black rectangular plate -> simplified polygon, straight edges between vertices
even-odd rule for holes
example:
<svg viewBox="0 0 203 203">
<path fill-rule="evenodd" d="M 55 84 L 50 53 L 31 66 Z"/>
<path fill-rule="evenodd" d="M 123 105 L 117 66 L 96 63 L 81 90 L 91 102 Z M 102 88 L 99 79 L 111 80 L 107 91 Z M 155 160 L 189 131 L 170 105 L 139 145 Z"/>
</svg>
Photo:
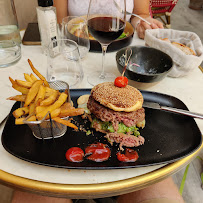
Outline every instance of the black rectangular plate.
<svg viewBox="0 0 203 203">
<path fill-rule="evenodd" d="M 202 140 L 201 133 L 194 119 L 190 117 L 163 111 L 145 108 L 146 116 L 146 124 L 145 128 L 140 130 L 141 135 L 145 138 L 145 144 L 136 148 L 140 157 L 135 163 L 123 163 L 118 161 L 116 155 L 118 149 L 118 145 L 111 146 L 104 137 L 104 135 L 91 129 L 94 135 L 86 135 L 86 133 L 81 131 L 77 132 L 69 128 L 64 136 L 60 138 L 48 140 L 40 140 L 35 138 L 27 125 L 15 125 L 15 120 L 12 114 L 13 111 L 21 105 L 17 101 L 14 105 L 9 116 L 2 135 L 2 144 L 7 151 L 18 158 L 34 163 L 48 166 L 75 169 L 108 169 L 129 168 L 147 166 L 173 162 L 186 156 L 197 150 L 201 146 Z M 98 163 L 86 160 L 80 163 L 72 163 L 66 160 L 65 155 L 66 151 L 70 148 L 76 146 L 80 147 L 84 150 L 85 146 L 97 142 L 107 143 L 111 150 L 111 157 L 106 162 Z M 145 101 L 157 102 L 163 105 L 188 110 L 185 104 L 177 98 L 171 96 L 153 92 L 141 91 Z M 90 94 L 91 89 L 77 89 L 75 90 L 71 90 L 71 97 L 75 105 L 73 106 L 77 106 L 76 102 L 78 97 L 85 94 Z M 85 121 L 79 116 L 74 118 L 77 124 L 82 124 L 86 129 L 90 129 L 90 122 L 85 123 Z"/>
</svg>

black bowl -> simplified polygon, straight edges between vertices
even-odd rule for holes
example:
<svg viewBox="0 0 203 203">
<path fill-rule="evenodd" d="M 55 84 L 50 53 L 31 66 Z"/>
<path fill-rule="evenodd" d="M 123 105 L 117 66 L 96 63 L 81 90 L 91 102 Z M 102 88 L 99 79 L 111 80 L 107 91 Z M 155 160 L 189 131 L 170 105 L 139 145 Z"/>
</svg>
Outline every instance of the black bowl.
<svg viewBox="0 0 203 203">
<path fill-rule="evenodd" d="M 173 65 L 173 62 L 170 56 L 161 51 L 157 49 L 143 46 L 129 46 L 132 50 L 132 55 L 129 61 L 127 68 L 125 72 L 125 76 L 130 79 L 138 82 L 147 83 L 151 83 L 161 81 L 167 74 L 171 69 Z M 118 69 L 122 74 L 124 66 L 125 62 L 125 52 L 126 48 L 122 48 L 124 49 L 119 50 L 116 55 L 116 60 Z M 140 66 L 139 67 L 132 65 L 130 64 L 137 64 Z M 128 53 L 129 55 L 129 50 Z"/>
</svg>

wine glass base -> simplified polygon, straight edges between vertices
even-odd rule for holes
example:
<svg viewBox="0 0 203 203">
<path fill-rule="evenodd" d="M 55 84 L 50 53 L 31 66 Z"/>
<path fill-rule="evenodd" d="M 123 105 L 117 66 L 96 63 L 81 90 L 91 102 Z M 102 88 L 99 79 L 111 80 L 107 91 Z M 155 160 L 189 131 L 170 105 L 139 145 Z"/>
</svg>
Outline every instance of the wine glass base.
<svg viewBox="0 0 203 203">
<path fill-rule="evenodd" d="M 101 72 L 97 71 L 99 72 L 94 72 L 87 77 L 87 80 L 90 85 L 94 86 L 101 83 L 106 82 L 114 82 L 114 81 L 116 77 L 117 76 L 112 73 L 108 72 L 105 72 L 102 78 Z"/>
</svg>

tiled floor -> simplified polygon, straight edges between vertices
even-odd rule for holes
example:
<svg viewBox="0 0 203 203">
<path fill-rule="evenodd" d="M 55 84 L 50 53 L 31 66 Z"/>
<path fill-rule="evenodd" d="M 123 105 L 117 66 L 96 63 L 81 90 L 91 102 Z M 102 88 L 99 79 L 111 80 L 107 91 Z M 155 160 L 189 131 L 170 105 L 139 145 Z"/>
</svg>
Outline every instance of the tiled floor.
<svg viewBox="0 0 203 203">
<path fill-rule="evenodd" d="M 172 29 L 185 30 L 192 31 L 198 34 L 202 41 L 203 43 L 203 10 L 199 11 L 192 10 L 188 8 L 189 0 L 179 0 L 177 5 L 174 9 L 171 18 Z M 203 165 L 202 161 L 197 158 L 190 164 L 186 181 L 183 193 L 183 197 L 186 203 L 203 203 L 203 190 L 201 187 L 201 182 L 200 175 L 203 171 Z M 12 197 L 13 191 L 14 190 L 10 188 L 2 185 L 0 185 L 0 203 L 10 203 Z M 172 176 L 177 185 L 180 186 L 185 169 L 185 168 L 180 171 L 176 174 Z M 200 155 L 203 159 L 203 152 L 202 151 Z"/>
</svg>

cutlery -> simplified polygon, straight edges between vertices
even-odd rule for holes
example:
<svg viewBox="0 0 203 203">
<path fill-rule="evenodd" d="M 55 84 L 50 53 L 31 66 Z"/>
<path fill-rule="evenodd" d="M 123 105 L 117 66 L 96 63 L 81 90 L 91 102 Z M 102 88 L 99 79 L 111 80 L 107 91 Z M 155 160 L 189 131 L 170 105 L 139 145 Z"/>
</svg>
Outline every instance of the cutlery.
<svg viewBox="0 0 203 203">
<path fill-rule="evenodd" d="M 163 110 L 176 113 L 192 117 L 196 118 L 203 119 L 203 114 L 196 113 L 185 110 L 174 108 L 172 107 L 162 106 L 158 103 L 152 102 L 144 102 L 143 105 L 143 107 L 151 108 L 154 109 Z"/>
<path fill-rule="evenodd" d="M 136 14 L 128 12 L 127 10 L 126 13 L 127 15 L 131 15 L 135 16 L 139 18 L 148 24 L 150 25 L 152 24 L 140 16 Z M 124 12 L 119 6 L 115 0 L 114 1 L 114 3 L 118 10 L 122 13 L 124 13 Z"/>
</svg>

